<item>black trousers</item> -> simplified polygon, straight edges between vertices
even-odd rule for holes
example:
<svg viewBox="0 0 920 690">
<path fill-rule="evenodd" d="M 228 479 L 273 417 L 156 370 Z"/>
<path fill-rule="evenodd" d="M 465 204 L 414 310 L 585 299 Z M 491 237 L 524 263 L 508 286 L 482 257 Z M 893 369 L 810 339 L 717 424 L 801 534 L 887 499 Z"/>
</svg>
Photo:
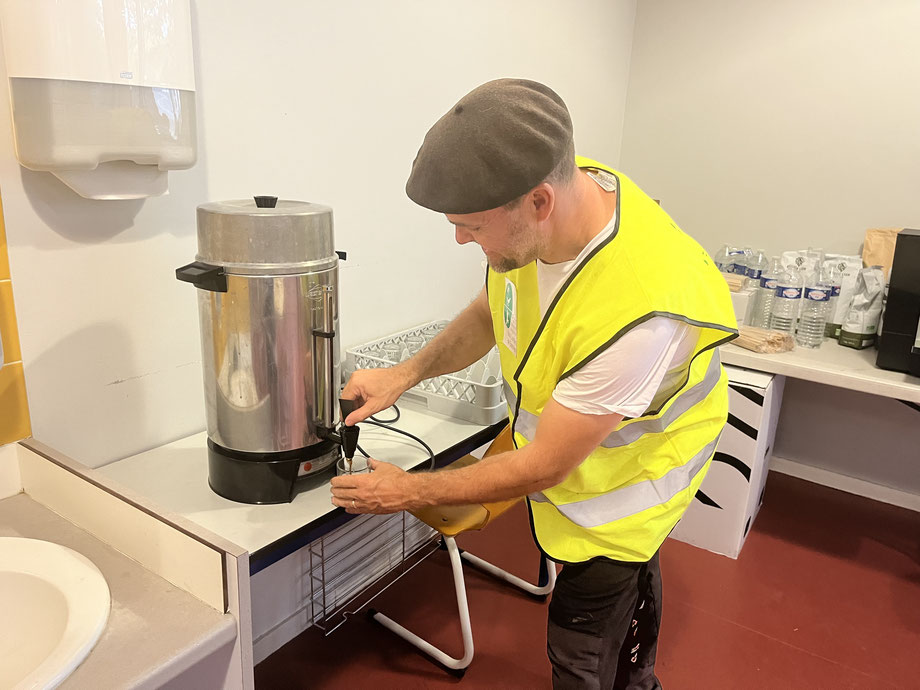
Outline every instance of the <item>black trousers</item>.
<svg viewBox="0 0 920 690">
<path fill-rule="evenodd" d="M 648 563 L 631 563 L 599 558 L 584 563 L 564 566 L 558 577 L 550 604 L 547 640 L 548 655 L 553 667 L 553 686 L 555 690 L 571 690 L 624 688 L 649 690 L 662 688 L 654 673 L 658 634 L 661 618 L 661 581 L 658 552 Z"/>
</svg>

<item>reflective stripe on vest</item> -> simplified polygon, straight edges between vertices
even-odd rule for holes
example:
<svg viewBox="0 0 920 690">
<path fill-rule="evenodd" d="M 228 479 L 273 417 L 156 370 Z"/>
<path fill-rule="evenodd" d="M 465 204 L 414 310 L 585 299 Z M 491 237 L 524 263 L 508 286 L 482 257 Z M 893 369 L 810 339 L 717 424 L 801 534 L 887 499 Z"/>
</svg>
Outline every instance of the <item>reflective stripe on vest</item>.
<svg viewBox="0 0 920 690">
<path fill-rule="evenodd" d="M 600 447 L 611 448 L 622 447 L 634 442 L 647 433 L 661 433 L 674 421 L 708 396 L 717 387 L 722 371 L 719 353 L 717 349 L 713 354 L 704 378 L 693 386 L 680 394 L 660 417 L 645 420 L 639 419 L 613 432 L 601 442 Z M 519 433 L 530 443 L 535 437 L 539 416 L 520 408 L 514 428 L 515 432 Z M 504 391 L 508 404 L 512 409 L 516 409 L 516 397 L 506 379 L 504 380 Z"/>
<path fill-rule="evenodd" d="M 584 500 L 555 506 L 558 510 L 570 520 L 582 527 L 591 528 L 606 524 L 638 513 L 666 502 L 682 491 L 688 489 L 696 476 L 715 453 L 719 435 L 686 463 L 675 468 L 660 478 L 641 482 Z M 542 492 L 536 492 L 528 496 L 531 501 L 552 503 Z"/>
<path fill-rule="evenodd" d="M 719 352 L 717 349 L 713 354 L 709 366 L 703 379 L 679 395 L 660 417 L 644 420 L 638 420 L 612 432 L 600 445 L 607 448 L 621 447 L 631 444 L 647 433 L 661 433 L 674 421 L 698 403 L 702 401 L 715 389 L 722 375 L 722 370 Z"/>
</svg>

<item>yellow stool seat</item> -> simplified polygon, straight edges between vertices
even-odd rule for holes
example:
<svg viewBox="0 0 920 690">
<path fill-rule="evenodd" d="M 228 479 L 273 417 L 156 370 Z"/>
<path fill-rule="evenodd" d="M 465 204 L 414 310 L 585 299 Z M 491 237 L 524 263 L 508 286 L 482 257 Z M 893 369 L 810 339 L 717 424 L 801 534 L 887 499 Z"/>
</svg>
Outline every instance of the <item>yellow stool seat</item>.
<svg viewBox="0 0 920 690">
<path fill-rule="evenodd" d="M 524 499 L 521 497 L 502 501 L 450 506 L 446 505 L 430 506 L 411 511 L 411 514 L 443 535 L 452 537 L 466 531 L 481 530 L 490 522 Z M 482 459 L 501 453 L 513 450 L 510 425 L 504 428 L 494 440 L 484 455 Z M 466 455 L 451 464 L 447 471 L 472 465 L 481 460 L 471 455 Z"/>
</svg>

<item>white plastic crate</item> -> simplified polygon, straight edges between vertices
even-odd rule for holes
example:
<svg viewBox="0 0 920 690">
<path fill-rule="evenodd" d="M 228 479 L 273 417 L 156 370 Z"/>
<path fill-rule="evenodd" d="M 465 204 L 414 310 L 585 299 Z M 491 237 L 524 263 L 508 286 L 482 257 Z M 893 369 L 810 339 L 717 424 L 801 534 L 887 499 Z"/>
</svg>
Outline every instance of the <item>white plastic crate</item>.
<svg viewBox="0 0 920 690">
<path fill-rule="evenodd" d="M 496 347 L 489 354 L 463 371 L 435 377 L 424 381 L 403 394 L 404 398 L 427 405 L 428 409 L 434 412 L 484 425 L 493 424 L 508 416 L 503 393 L 499 356 Z M 399 347 L 403 360 L 409 356 L 409 345 L 412 337 L 424 337 L 435 328 L 442 329 L 447 325 L 448 321 L 433 321 L 346 350 L 345 369 L 346 377 L 359 369 L 370 369 L 391 366 L 395 363 L 381 354 L 384 347 L 394 344 Z"/>
</svg>

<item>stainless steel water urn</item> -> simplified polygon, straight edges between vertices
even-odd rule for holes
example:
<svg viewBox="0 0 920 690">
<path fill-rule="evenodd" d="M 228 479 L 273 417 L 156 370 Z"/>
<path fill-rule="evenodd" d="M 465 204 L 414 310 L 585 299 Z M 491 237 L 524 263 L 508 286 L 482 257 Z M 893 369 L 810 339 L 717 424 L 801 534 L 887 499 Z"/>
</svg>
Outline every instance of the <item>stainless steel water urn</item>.
<svg viewBox="0 0 920 690">
<path fill-rule="evenodd" d="M 197 208 L 198 250 L 196 261 L 177 270 L 177 277 L 197 286 L 209 450 L 209 484 L 217 494 L 244 503 L 278 503 L 292 500 L 298 480 L 329 468 L 340 457 L 341 445 L 329 437 L 339 421 L 337 400 L 340 362 L 339 354 L 337 281 L 339 257 L 334 249 L 332 208 L 317 204 L 266 197 L 203 204 Z"/>
</svg>

